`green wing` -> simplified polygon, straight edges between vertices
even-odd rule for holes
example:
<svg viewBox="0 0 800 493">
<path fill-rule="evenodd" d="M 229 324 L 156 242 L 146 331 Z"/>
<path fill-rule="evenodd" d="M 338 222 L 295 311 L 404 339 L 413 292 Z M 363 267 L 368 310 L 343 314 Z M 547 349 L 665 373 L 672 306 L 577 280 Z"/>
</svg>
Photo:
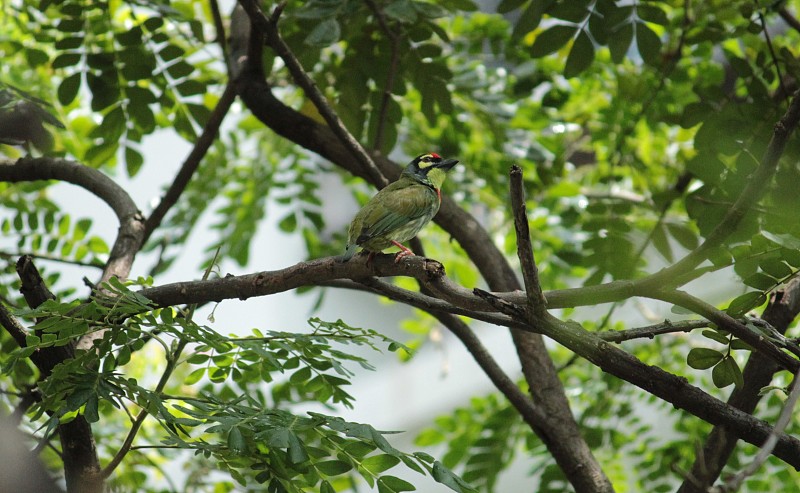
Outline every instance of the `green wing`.
<svg viewBox="0 0 800 493">
<path fill-rule="evenodd" d="M 414 184 L 410 186 L 392 189 L 391 185 L 382 190 L 362 209 L 363 217 L 361 223 L 361 228 L 355 242 L 360 245 L 374 238 L 386 235 L 391 236 L 392 232 L 400 229 L 409 223 L 427 216 L 432 217 L 438 209 L 438 198 L 436 192 L 427 186 Z"/>
</svg>

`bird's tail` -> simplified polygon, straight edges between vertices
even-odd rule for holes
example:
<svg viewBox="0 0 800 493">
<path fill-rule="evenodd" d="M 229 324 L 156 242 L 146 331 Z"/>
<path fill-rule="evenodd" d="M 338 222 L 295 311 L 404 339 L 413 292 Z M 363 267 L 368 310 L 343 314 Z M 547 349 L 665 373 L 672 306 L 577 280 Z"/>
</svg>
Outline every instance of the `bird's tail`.
<svg viewBox="0 0 800 493">
<path fill-rule="evenodd" d="M 349 261 L 355 254 L 359 246 L 355 244 L 348 244 L 345 251 L 341 256 L 337 257 L 338 261 L 343 263 Z"/>
</svg>

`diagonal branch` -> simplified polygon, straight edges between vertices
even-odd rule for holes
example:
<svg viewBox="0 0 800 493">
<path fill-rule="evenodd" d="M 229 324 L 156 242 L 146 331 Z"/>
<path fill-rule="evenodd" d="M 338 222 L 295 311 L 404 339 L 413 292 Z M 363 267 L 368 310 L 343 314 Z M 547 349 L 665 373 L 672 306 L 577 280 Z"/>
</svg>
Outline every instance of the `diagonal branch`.
<svg viewBox="0 0 800 493">
<path fill-rule="evenodd" d="M 698 454 L 688 476 L 679 489 L 677 493 L 704 493 L 707 487 L 711 486 L 718 477 L 734 450 L 738 437 L 725 427 L 715 426 L 707 437 L 702 452 Z M 752 352 L 743 371 L 744 385 L 733 390 L 728 400 L 728 404 L 752 415 L 762 397 L 761 389 L 769 384 L 779 367 L 763 353 Z M 774 293 L 762 316 L 763 320 L 777 329 L 779 333 L 784 333 L 800 312 L 800 279 L 795 279 L 781 290 Z"/>
<path fill-rule="evenodd" d="M 785 113 L 775 125 L 773 134 L 758 167 L 749 177 L 747 184 L 723 218 L 706 238 L 702 244 L 673 265 L 638 282 L 649 287 L 679 286 L 674 282 L 705 261 L 710 251 L 723 243 L 735 229 L 750 209 L 759 201 L 766 191 L 765 183 L 769 183 L 776 170 L 790 137 L 800 122 L 800 90 L 793 94 L 790 105 Z"/>
<path fill-rule="evenodd" d="M 646 296 L 664 301 L 680 306 L 700 315 L 714 323 L 720 328 L 729 332 L 749 344 L 758 351 L 761 352 L 784 368 L 792 372 L 800 371 L 800 361 L 786 353 L 765 337 L 729 315 L 713 306 L 683 291 L 673 290 L 675 291 L 660 291 L 650 294 L 642 294 Z"/>
<path fill-rule="evenodd" d="M 723 427 L 733 436 L 759 446 L 767 439 L 772 429 L 766 422 L 721 401 L 692 385 L 684 378 L 667 372 L 656 366 L 647 365 L 632 355 L 611 345 L 596 334 L 585 330 L 574 322 L 563 322 L 549 315 L 534 327 L 525 322 L 508 318 L 500 320 L 498 315 L 482 314 L 497 317 L 488 322 L 529 331 L 539 331 L 596 365 L 606 372 L 635 385 L 651 394 L 716 426 Z M 424 310 L 437 310 L 444 309 L 440 301 L 381 282 L 378 290 L 374 281 L 370 287 L 351 281 L 338 280 L 324 284 L 353 289 L 367 290 Z M 800 468 L 800 440 L 787 435 L 781 435 L 775 450 L 774 455 L 796 468 Z"/>
<path fill-rule="evenodd" d="M 732 493 L 738 491 L 742 484 L 748 477 L 753 475 L 766 461 L 774 450 L 780 436 L 784 431 L 791 420 L 795 407 L 800 396 L 800 370 L 794 376 L 788 397 L 772 431 L 765 442 L 761 447 L 752 462 L 739 472 L 732 477 L 726 480 L 724 484 L 717 488 L 708 489 L 709 493 Z"/>
<path fill-rule="evenodd" d="M 387 121 L 387 115 L 397 74 L 399 68 L 400 56 L 400 37 L 391 29 L 383 12 L 376 4 L 373 0 L 367 0 L 366 3 L 373 12 L 382 30 L 386 35 L 389 40 L 390 46 L 390 63 L 386 78 L 386 84 L 383 90 L 382 100 L 378 112 L 377 123 L 374 140 L 373 147 L 376 151 L 380 151 L 383 144 L 383 138 Z"/>
<path fill-rule="evenodd" d="M 196 143 L 182 165 L 177 175 L 157 206 L 145 221 L 142 244 L 148 240 L 154 231 L 161 223 L 168 212 L 176 203 L 188 185 L 217 136 L 222 123 L 235 100 L 236 92 L 233 84 L 229 83 L 226 87 Z"/>
<path fill-rule="evenodd" d="M 284 5 L 279 3 L 269 20 L 265 15 L 255 0 L 240 0 L 239 3 L 249 15 L 253 27 L 264 34 L 267 43 L 284 62 L 295 81 L 303 90 L 325 120 L 333 132 L 370 177 L 381 189 L 389 183 L 387 179 L 376 166 L 372 158 L 346 128 L 341 120 L 328 103 L 325 97 L 304 69 L 289 47 L 281 37 L 277 27 L 277 23 Z"/>
</svg>

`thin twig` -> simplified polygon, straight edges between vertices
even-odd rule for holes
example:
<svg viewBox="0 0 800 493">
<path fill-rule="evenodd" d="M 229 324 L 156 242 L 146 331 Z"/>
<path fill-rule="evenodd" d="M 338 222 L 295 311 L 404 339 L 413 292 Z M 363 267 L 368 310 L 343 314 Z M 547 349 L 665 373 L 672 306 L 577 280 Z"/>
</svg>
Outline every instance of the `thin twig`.
<svg viewBox="0 0 800 493">
<path fill-rule="evenodd" d="M 761 10 L 757 10 L 757 14 L 759 18 L 765 39 L 773 64 L 775 68 L 780 88 L 784 96 L 788 95 L 789 93 L 784 83 L 784 79 L 781 71 L 779 62 L 772 43 L 767 27 L 766 19 Z M 759 5 L 757 0 L 754 0 L 756 9 L 758 9 Z"/>
<path fill-rule="evenodd" d="M 216 42 L 219 44 L 223 60 L 228 60 L 227 45 L 227 37 L 219 6 L 217 0 L 209 0 L 210 7 L 216 31 Z"/>
<path fill-rule="evenodd" d="M 700 299 L 686 292 L 675 290 L 660 290 L 650 293 L 640 293 L 644 296 L 668 302 L 687 309 L 703 317 L 747 343 L 768 356 L 782 367 L 794 373 L 800 370 L 800 362 L 786 353 L 767 338 L 748 327 L 744 324 L 722 311 Z"/>
<path fill-rule="evenodd" d="M 386 84 L 383 90 L 382 100 L 378 112 L 377 124 L 373 146 L 374 150 L 378 151 L 382 148 L 389 104 L 391 100 L 395 81 L 399 69 L 400 53 L 400 38 L 389 26 L 384 14 L 373 0 L 367 0 L 366 2 L 375 15 L 382 30 L 386 35 L 390 43 L 390 62 L 387 74 Z"/>
<path fill-rule="evenodd" d="M 101 470 L 101 478 L 108 478 L 119 465 L 130 450 L 136 436 L 144 421 L 150 413 L 146 407 L 141 409 L 132 424 L 128 434 L 120 448 L 106 467 Z M 188 338 L 179 338 L 172 351 L 166 350 L 166 366 L 154 390 L 155 395 L 161 394 L 178 363 L 181 354 L 189 342 Z M 221 247 L 219 247 L 215 253 L 214 257 L 204 273 L 202 280 L 207 280 L 219 256 Z M 190 322 L 196 308 L 196 303 L 190 307 L 187 317 Z"/>
<path fill-rule="evenodd" d="M 51 255 L 39 253 L 15 253 L 4 251 L 0 251 L 0 257 L 9 259 L 14 258 L 18 258 L 21 256 L 26 255 L 37 259 L 62 263 L 69 265 L 72 265 L 80 267 L 89 267 L 102 269 L 105 265 L 101 262 L 86 262 L 75 260 L 71 260 L 58 257 Z"/>
<path fill-rule="evenodd" d="M 372 158 L 356 139 L 352 136 L 336 113 L 328 103 L 325 97 L 305 70 L 297 58 L 282 38 L 277 27 L 277 22 L 285 4 L 278 4 L 269 19 L 267 18 L 256 0 L 239 0 L 240 4 L 249 15 L 252 25 L 264 34 L 269 45 L 284 62 L 287 68 L 296 82 L 315 106 L 336 136 L 358 161 L 374 183 L 380 188 L 387 186 L 388 181 L 375 164 Z"/>
<path fill-rule="evenodd" d="M 789 394 L 782 410 L 771 432 L 765 442 L 761 447 L 752 462 L 739 472 L 725 481 L 722 485 L 708 489 L 709 493 L 731 493 L 737 491 L 745 480 L 752 475 L 760 468 L 773 452 L 781 435 L 788 425 L 792 417 L 795 407 L 800 396 L 800 370 L 794 376 Z"/>
<path fill-rule="evenodd" d="M 711 323 L 705 320 L 701 320 L 671 321 L 667 320 L 658 324 L 617 331 L 608 331 L 598 332 L 597 336 L 608 342 L 618 343 L 634 339 L 647 338 L 652 339 L 656 336 L 672 333 L 685 332 L 690 332 L 697 329 L 708 327 Z"/>
<path fill-rule="evenodd" d="M 510 196 L 517 242 L 517 251 L 521 266 L 523 278 L 527 295 L 528 305 L 531 315 L 540 316 L 545 312 L 547 303 L 542 291 L 531 241 L 526 208 L 522 169 L 515 164 L 510 171 Z"/>
</svg>

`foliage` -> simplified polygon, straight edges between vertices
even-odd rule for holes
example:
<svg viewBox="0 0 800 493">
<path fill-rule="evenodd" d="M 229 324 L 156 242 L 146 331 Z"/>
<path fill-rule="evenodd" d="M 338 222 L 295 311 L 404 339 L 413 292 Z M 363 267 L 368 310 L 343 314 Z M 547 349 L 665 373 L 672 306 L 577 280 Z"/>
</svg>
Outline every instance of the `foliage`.
<svg viewBox="0 0 800 493">
<path fill-rule="evenodd" d="M 430 149 L 462 161 L 443 190 L 481 222 L 515 268 L 517 241 L 507 204 L 509 165 L 523 167 L 529 219 L 542 285 L 551 289 L 642 279 L 679 260 L 710 237 L 749 185 L 800 77 L 800 33 L 792 21 L 800 3 L 578 0 L 502 0 L 491 13 L 472 0 L 312 0 L 287 2 L 278 27 L 283 38 L 352 135 L 376 155 L 396 157 L 398 162 Z M 208 472 L 223 471 L 230 478 L 219 489 L 260 488 L 270 491 L 344 491 L 360 481 L 381 492 L 410 491 L 415 485 L 386 472 L 399 465 L 431 477 L 453 491 L 497 491 L 503 474 L 515 461 L 526 460 L 542 491 L 564 491 L 569 481 L 507 399 L 493 393 L 472 398 L 424 429 L 416 443 L 443 450 L 440 462 L 425 452 L 404 453 L 391 445 L 389 433 L 335 416 L 337 408 L 357 405 L 347 389 L 356 368 L 373 368 L 357 349 L 408 349 L 374 330 L 311 318 L 308 330 L 247 327 L 252 336 L 225 336 L 192 320 L 192 309 L 157 308 L 117 278 L 89 297 L 78 279 L 106 265 L 113 247 L 94 217 L 85 217 L 59 201 L 53 182 L 0 183 L 0 301 L 31 327 L 23 348 L 4 331 L 0 337 L 4 410 L 10 412 L 34 386 L 39 398 L 26 413 L 27 428 L 38 441 L 53 438 L 58 426 L 80 416 L 93 423 L 102 463 L 107 463 L 130 432 L 143 447 L 129 453 L 111 480 L 120 488 L 139 487 L 148 468 L 164 463 L 172 447 L 196 454 L 186 465 L 186 486 L 209 488 Z M 174 0 L 99 1 L 3 2 L 0 32 L 0 153 L 11 158 L 41 155 L 69 158 L 125 182 L 162 165 L 147 154 L 149 139 L 167 133 L 194 146 L 233 74 L 232 24 L 214 1 Z M 326 184 L 342 182 L 345 193 L 362 202 L 373 192 L 314 153 L 268 129 L 237 102 L 180 198 L 144 246 L 137 264 L 138 285 L 163 284 L 168 276 L 188 277 L 174 267 L 194 242 L 208 253 L 192 261 L 200 269 L 212 264 L 217 250 L 222 262 L 251 268 L 256 234 L 268 221 L 302 241 L 310 259 L 341 252 L 344 236 L 328 224 Z M 696 442 L 710 427 L 559 348 L 549 348 L 585 439 L 618 489 L 672 491 L 683 479 L 670 468 L 690 469 Z M 792 136 L 760 200 L 686 278 L 715 305 L 765 339 L 785 348 L 784 337 L 746 317 L 797 276 L 800 265 L 799 138 Z M 753 349 L 733 333 L 714 326 L 690 335 L 626 343 L 621 347 L 641 360 L 681 376 L 720 399 L 744 384 L 743 367 Z M 482 282 L 467 249 L 439 227 L 423 232 L 426 254 L 446 264 L 450 278 L 470 288 Z M 263 56 L 269 86 L 284 104 L 318 122 L 321 118 L 284 63 L 268 48 Z M 14 264 L 21 253 L 34 255 L 56 299 L 26 310 Z M 94 347 L 40 376 L 30 358 L 36 351 L 63 346 L 94 331 L 103 335 Z M 615 305 L 592 312 L 566 312 L 594 331 L 630 329 Z M 408 346 L 418 350 L 440 325 L 417 310 L 400 324 L 410 332 Z M 800 478 L 775 459 L 746 484 L 756 491 L 776 477 L 788 491 Z M 758 417 L 774 419 L 782 402 L 773 392 L 758 407 Z M 743 447 L 728 462 L 729 469 L 746 465 L 756 450 Z M 646 418 L 649 411 L 664 417 L 668 434 Z M 46 450 L 45 459 L 58 470 L 58 455 Z M 398 279 L 395 286 L 417 289 L 411 279 Z M 141 430 L 131 428 L 139 412 L 145 420 Z"/>
</svg>

